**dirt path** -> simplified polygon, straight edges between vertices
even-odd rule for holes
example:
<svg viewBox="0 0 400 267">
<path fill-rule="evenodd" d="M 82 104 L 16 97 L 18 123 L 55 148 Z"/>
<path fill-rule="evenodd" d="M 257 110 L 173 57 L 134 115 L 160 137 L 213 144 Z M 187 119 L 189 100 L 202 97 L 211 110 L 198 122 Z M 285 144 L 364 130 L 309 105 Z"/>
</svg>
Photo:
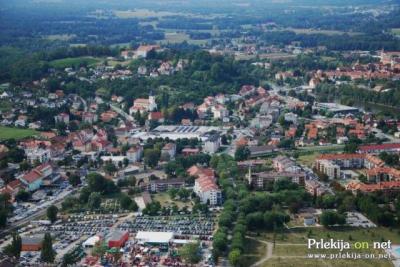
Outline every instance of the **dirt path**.
<svg viewBox="0 0 400 267">
<path fill-rule="evenodd" d="M 266 253 L 265 256 L 255 263 L 251 265 L 251 267 L 255 267 L 260 266 L 265 262 L 271 258 L 272 258 L 273 250 L 273 243 L 261 240 L 248 236 L 245 237 L 267 245 L 266 249 Z"/>
</svg>

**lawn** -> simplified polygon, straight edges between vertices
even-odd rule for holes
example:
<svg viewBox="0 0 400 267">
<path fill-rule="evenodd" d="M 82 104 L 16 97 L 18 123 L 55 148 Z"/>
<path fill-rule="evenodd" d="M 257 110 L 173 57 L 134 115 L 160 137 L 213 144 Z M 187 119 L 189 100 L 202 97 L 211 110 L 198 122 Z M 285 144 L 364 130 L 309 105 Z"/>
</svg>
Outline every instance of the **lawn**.
<svg viewBox="0 0 400 267">
<path fill-rule="evenodd" d="M 23 129 L 8 127 L 0 126 L 0 140 L 12 139 L 12 138 L 17 140 L 25 138 L 31 136 L 36 135 L 39 133 L 37 131 L 30 129 Z"/>
<path fill-rule="evenodd" d="M 391 30 L 393 34 L 398 35 L 400 35 L 400 28 L 394 28 Z"/>
<path fill-rule="evenodd" d="M 175 203 L 178 207 L 180 209 L 186 206 L 191 209 L 192 205 L 190 201 L 185 202 L 177 200 L 172 200 L 168 193 L 159 193 L 152 195 L 153 202 L 154 201 L 159 201 L 162 207 L 166 207 L 171 206 Z"/>
<path fill-rule="evenodd" d="M 314 152 L 311 153 L 305 154 L 299 156 L 297 160 L 299 163 L 305 165 L 309 167 L 313 167 L 312 166 L 317 156 L 321 154 Z"/>
<path fill-rule="evenodd" d="M 307 258 L 310 253 L 315 254 L 326 253 L 328 258 L 332 254 L 337 254 L 340 250 L 330 249 L 326 250 L 308 249 L 306 245 L 309 238 L 330 240 L 328 239 L 349 241 L 353 245 L 356 241 L 367 242 L 371 246 L 367 249 L 359 250 L 354 249 L 344 250 L 344 252 L 366 254 L 386 254 L 383 250 L 374 249 L 372 246 L 373 242 L 380 242 L 383 240 L 391 240 L 393 244 L 400 244 L 400 231 L 381 227 L 370 229 L 343 227 L 334 229 L 316 228 L 309 229 L 302 228 L 287 230 L 276 234 L 276 243 L 273 249 L 273 253 L 271 258 L 261 265 L 262 267 L 277 266 L 356 266 L 354 267 L 363 266 L 393 266 L 391 261 L 383 259 L 326 259 L 324 260 Z M 266 249 L 264 244 L 253 241 L 245 240 L 249 247 L 246 251 L 243 259 L 247 266 L 261 259 L 265 253 Z M 258 239 L 273 242 L 273 233 L 268 233 L 264 232 L 257 235 L 253 236 Z"/>
<path fill-rule="evenodd" d="M 79 57 L 75 58 L 67 58 L 55 60 L 51 61 L 50 64 L 53 67 L 58 69 L 62 69 L 70 67 L 77 67 L 86 65 L 87 66 L 94 65 L 100 61 L 100 59 L 91 57 Z"/>
</svg>

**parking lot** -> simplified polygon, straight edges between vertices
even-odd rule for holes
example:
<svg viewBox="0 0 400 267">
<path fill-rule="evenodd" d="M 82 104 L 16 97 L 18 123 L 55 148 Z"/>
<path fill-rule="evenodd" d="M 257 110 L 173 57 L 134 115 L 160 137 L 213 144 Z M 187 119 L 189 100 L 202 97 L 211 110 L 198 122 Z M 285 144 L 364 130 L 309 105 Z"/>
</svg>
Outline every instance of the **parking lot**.
<svg viewBox="0 0 400 267">
<path fill-rule="evenodd" d="M 346 223 L 350 225 L 350 226 L 359 227 L 370 228 L 377 227 L 376 225 L 362 214 L 358 212 L 348 212 L 347 214 Z"/>
<path fill-rule="evenodd" d="M 186 235 L 191 236 L 193 235 L 203 237 L 208 237 L 212 235 L 215 228 L 215 215 L 205 216 L 200 216 L 180 215 L 178 216 L 139 216 L 130 221 L 123 222 L 117 227 L 121 230 L 127 230 L 131 232 L 145 231 L 168 232 L 173 232 L 178 235 Z"/>
</svg>

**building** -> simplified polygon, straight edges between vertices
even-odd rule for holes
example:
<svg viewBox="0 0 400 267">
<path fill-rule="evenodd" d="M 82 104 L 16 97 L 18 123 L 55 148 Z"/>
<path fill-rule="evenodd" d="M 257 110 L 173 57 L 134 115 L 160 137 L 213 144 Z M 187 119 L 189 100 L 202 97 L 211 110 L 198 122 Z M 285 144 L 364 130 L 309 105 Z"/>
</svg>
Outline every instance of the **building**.
<svg viewBox="0 0 400 267">
<path fill-rule="evenodd" d="M 156 51 L 160 49 L 160 46 L 156 45 L 141 45 L 136 49 L 136 53 L 135 53 L 137 57 L 147 58 L 148 54 L 153 51 Z"/>
<path fill-rule="evenodd" d="M 141 98 L 135 99 L 132 107 L 131 107 L 129 111 L 130 115 L 132 115 L 138 112 L 138 111 L 141 113 L 147 112 L 151 112 L 157 109 L 157 105 L 155 99 L 155 95 L 154 97 L 151 93 L 148 98 L 149 99 Z"/>
<path fill-rule="evenodd" d="M 162 179 L 160 180 L 156 180 L 150 181 L 148 185 L 146 187 L 147 191 L 149 191 L 153 193 L 169 191 L 167 190 L 174 188 L 178 189 L 184 187 L 185 185 L 185 181 L 182 179 Z"/>
<path fill-rule="evenodd" d="M 368 145 L 361 145 L 359 148 L 359 152 L 362 153 L 369 153 L 378 154 L 382 152 L 393 153 L 400 153 L 400 143 L 384 143 L 386 144 Z"/>
<path fill-rule="evenodd" d="M 279 156 L 275 158 L 274 158 L 272 162 L 274 169 L 278 172 L 301 172 L 301 167 L 300 167 L 292 160 L 285 156 Z"/>
<path fill-rule="evenodd" d="M 147 245 L 145 244 L 152 245 L 167 245 L 171 242 L 172 242 L 174 237 L 174 233 L 172 232 L 155 232 L 139 231 L 136 235 L 135 240 L 140 244 Z"/>
<path fill-rule="evenodd" d="M 115 248 L 119 248 L 123 247 L 128 240 L 129 238 L 129 232 L 127 231 L 121 231 L 115 230 L 109 234 L 106 239 L 108 247 L 110 248 L 117 247 Z"/>
<path fill-rule="evenodd" d="M 221 191 L 218 186 L 215 182 L 211 177 L 203 176 L 204 177 L 200 177 L 195 180 L 195 184 L 193 189 L 196 194 L 200 199 L 201 202 L 212 206 L 219 205 L 222 203 L 222 195 Z"/>
<path fill-rule="evenodd" d="M 314 167 L 320 172 L 326 174 L 329 178 L 334 179 L 338 179 L 342 177 L 341 170 L 342 168 L 347 169 L 359 169 L 364 168 L 371 169 L 384 166 L 384 162 L 378 158 L 372 155 L 368 154 L 324 154 L 317 157 Z"/>
<path fill-rule="evenodd" d="M 264 156 L 271 153 L 279 151 L 279 150 L 276 146 L 270 145 L 265 145 L 261 146 L 252 146 L 248 147 L 250 151 L 250 157 L 259 157 Z"/>
<path fill-rule="evenodd" d="M 169 143 L 165 144 L 161 151 L 161 158 L 163 159 L 170 160 L 175 158 L 176 152 L 176 144 L 174 143 Z"/>
<path fill-rule="evenodd" d="M 201 203 L 212 205 L 220 205 L 222 202 L 222 196 L 221 191 L 216 183 L 216 179 L 215 177 L 214 170 L 209 168 L 204 168 L 194 165 L 187 170 L 187 173 L 191 176 L 197 177 L 195 180 L 195 184 L 193 190 L 200 199 Z"/>
<path fill-rule="evenodd" d="M 212 154 L 216 153 L 219 149 L 221 144 L 220 143 L 220 135 L 218 134 L 214 134 L 210 136 L 204 143 L 203 151 L 206 153 Z"/>
<path fill-rule="evenodd" d="M 319 181 L 315 180 L 306 180 L 305 183 L 305 189 L 313 196 L 320 196 L 326 193 L 328 193 L 327 192 L 323 185 Z"/>
<path fill-rule="evenodd" d="M 135 146 L 133 147 L 132 147 L 126 152 L 126 156 L 129 161 L 132 162 L 139 162 L 141 160 L 143 153 L 143 147 L 139 146 Z"/>
<path fill-rule="evenodd" d="M 70 120 L 69 114 L 65 113 L 61 113 L 57 115 L 54 118 L 56 123 L 63 123 L 68 124 Z"/>
<path fill-rule="evenodd" d="M 290 180 L 292 182 L 300 185 L 304 185 L 306 174 L 303 172 L 270 172 L 252 173 L 250 169 L 249 168 L 249 173 L 247 174 L 247 178 L 249 185 L 251 185 L 256 188 L 261 189 L 265 188 L 266 186 L 269 182 L 275 182 L 279 180 L 286 179 Z"/>
<path fill-rule="evenodd" d="M 381 182 L 374 184 L 365 184 L 361 182 L 356 182 L 355 181 L 348 183 L 346 186 L 346 190 L 350 190 L 351 191 L 355 194 L 358 192 L 369 193 L 367 192 L 386 191 L 399 191 L 400 189 L 400 181 L 389 181 Z"/>
<path fill-rule="evenodd" d="M 327 112 L 334 114 L 339 114 L 358 113 L 359 111 L 359 109 L 354 107 L 347 106 L 335 103 L 321 103 L 315 102 L 313 107 L 311 108 L 318 110 L 324 110 Z"/>
<path fill-rule="evenodd" d="M 42 247 L 43 236 L 31 236 L 33 237 L 26 236 L 22 236 L 21 239 L 22 246 L 21 247 L 21 251 L 40 251 Z"/>
<path fill-rule="evenodd" d="M 96 113 L 88 112 L 83 112 L 82 115 L 82 121 L 89 124 L 93 124 L 93 123 L 97 122 L 98 118 L 97 114 Z"/>
<path fill-rule="evenodd" d="M 182 154 L 182 155 L 186 156 L 195 155 L 199 153 L 201 151 L 197 148 L 185 148 L 181 150 Z"/>
<path fill-rule="evenodd" d="M 28 190 L 29 191 L 34 191 L 40 188 L 43 184 L 43 180 L 52 177 L 54 171 L 53 167 L 49 163 L 45 163 L 45 164 L 40 165 L 34 169 L 27 173 L 17 178 L 21 181 L 21 182 Z"/>
</svg>

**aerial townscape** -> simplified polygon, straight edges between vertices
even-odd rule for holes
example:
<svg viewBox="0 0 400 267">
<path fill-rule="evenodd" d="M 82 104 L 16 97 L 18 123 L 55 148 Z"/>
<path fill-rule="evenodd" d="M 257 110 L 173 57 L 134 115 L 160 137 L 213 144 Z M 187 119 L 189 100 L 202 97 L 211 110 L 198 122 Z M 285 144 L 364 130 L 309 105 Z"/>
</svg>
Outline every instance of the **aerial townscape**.
<svg viewBox="0 0 400 267">
<path fill-rule="evenodd" d="M 150 266 L 242 267 L 363 266 L 400 266 L 400 3 L 396 0 L 219 0 L 134 0 L 130 1 L 24 0 L 0 1 L 0 267 L 17 266 Z"/>
</svg>

